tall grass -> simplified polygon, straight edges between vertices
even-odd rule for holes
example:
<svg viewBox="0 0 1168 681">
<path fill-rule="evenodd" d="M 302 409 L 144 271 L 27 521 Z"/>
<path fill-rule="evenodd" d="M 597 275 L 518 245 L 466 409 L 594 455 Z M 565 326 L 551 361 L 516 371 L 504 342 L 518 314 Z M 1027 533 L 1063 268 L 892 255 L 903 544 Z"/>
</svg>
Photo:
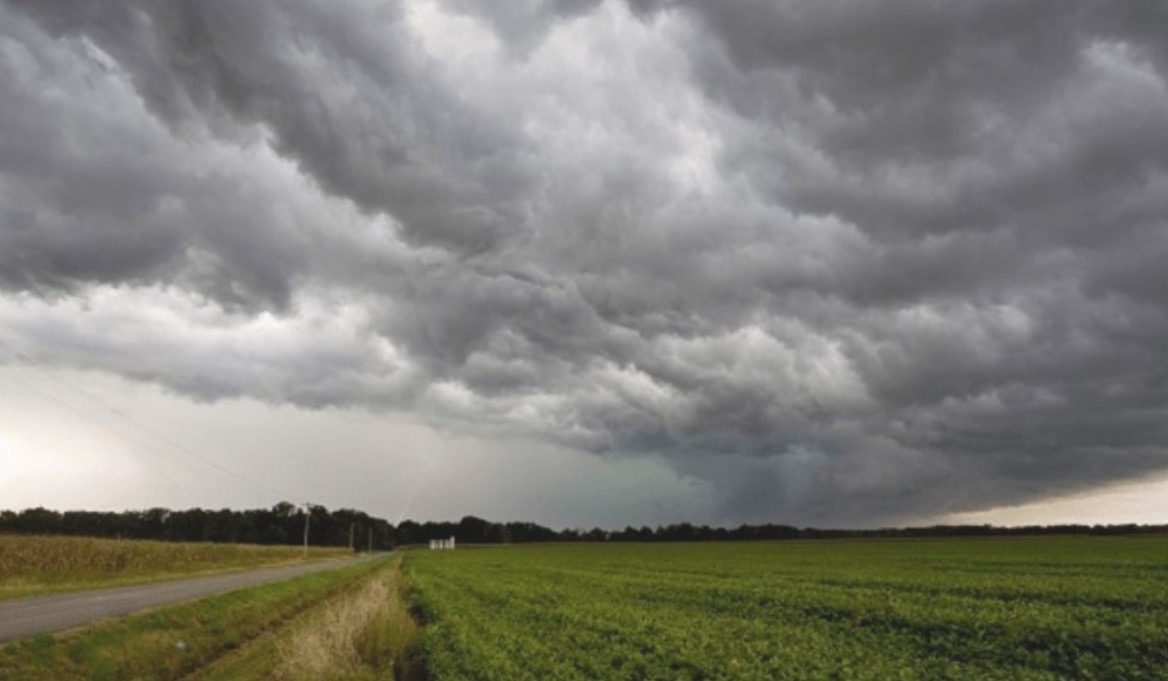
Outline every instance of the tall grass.
<svg viewBox="0 0 1168 681">
<path fill-rule="evenodd" d="M 73 537 L 49 537 L 0 534 L 0 599 L 71 588 L 143 581 L 155 578 L 298 561 L 302 559 L 303 549 L 298 547 L 122 540 Z M 347 554 L 345 549 L 311 549 L 310 558 L 321 558 Z"/>
<path fill-rule="evenodd" d="M 280 643 L 273 678 L 279 681 L 360 681 L 390 678 L 405 681 L 421 678 L 421 668 L 418 627 L 408 609 L 408 583 L 396 564 L 394 569 L 381 573 L 353 592 L 334 600 L 301 623 L 291 635 Z"/>
</svg>

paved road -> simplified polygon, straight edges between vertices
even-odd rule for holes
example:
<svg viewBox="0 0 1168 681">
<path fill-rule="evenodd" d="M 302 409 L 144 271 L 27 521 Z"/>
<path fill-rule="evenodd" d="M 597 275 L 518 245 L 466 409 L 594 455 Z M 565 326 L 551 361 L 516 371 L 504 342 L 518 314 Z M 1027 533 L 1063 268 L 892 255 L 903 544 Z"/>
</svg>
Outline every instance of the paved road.
<svg viewBox="0 0 1168 681">
<path fill-rule="evenodd" d="M 0 602 L 0 642 L 88 624 L 100 619 L 124 616 L 144 609 L 167 605 L 252 586 L 268 583 L 351 564 L 357 559 L 346 558 L 311 563 L 139 585 L 20 599 Z"/>
</svg>

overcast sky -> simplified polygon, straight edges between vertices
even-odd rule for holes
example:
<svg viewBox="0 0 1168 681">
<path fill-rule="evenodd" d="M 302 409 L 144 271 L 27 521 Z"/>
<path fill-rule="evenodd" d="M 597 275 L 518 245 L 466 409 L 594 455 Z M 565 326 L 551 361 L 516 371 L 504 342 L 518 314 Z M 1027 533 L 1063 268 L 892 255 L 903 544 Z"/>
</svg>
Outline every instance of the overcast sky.
<svg viewBox="0 0 1168 681">
<path fill-rule="evenodd" d="M 283 498 L 359 508 L 388 517 L 530 519 L 561 526 L 690 522 L 868 526 L 957 519 L 1168 522 L 1168 2 L 1147 1 L 504 0 L 209 0 L 201 2 L 0 0 L 0 507 L 268 506 Z"/>
</svg>

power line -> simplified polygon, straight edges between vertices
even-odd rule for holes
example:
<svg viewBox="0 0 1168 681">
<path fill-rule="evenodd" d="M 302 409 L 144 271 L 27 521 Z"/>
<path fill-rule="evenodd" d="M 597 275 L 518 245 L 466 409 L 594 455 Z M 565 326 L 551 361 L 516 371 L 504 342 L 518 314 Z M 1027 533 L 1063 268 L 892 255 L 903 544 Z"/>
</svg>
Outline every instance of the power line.
<svg viewBox="0 0 1168 681">
<path fill-rule="evenodd" d="M 4 348 L 11 355 L 30 368 L 41 371 L 42 376 L 83 397 L 97 407 L 170 448 L 220 474 L 240 483 L 251 486 L 284 499 L 293 498 L 299 496 L 285 490 L 281 490 L 267 484 L 243 475 L 212 460 L 123 412 L 110 406 L 87 391 L 53 374 L 52 370 L 46 370 L 31 357 L 0 338 L 0 347 Z M 123 437 L 104 424 L 90 417 L 42 388 L 35 387 L 24 381 L 19 382 L 42 399 L 60 409 L 81 418 L 118 437 Z M 156 448 L 146 445 L 145 450 L 154 454 L 162 453 Z"/>
<path fill-rule="evenodd" d="M 423 468 L 408 496 L 406 501 L 396 519 L 394 523 L 395 526 L 400 524 L 402 520 L 409 511 L 419 492 L 427 481 L 431 465 L 429 457 L 423 459 Z"/>
</svg>

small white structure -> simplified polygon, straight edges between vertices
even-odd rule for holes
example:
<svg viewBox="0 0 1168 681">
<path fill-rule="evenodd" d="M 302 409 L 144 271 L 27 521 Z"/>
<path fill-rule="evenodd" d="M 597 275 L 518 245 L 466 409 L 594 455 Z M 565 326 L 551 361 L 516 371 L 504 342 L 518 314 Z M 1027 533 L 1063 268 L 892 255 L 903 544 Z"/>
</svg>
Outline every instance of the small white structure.
<svg viewBox="0 0 1168 681">
<path fill-rule="evenodd" d="M 430 550 L 455 550 L 455 537 L 452 536 L 448 539 L 430 539 Z"/>
</svg>

